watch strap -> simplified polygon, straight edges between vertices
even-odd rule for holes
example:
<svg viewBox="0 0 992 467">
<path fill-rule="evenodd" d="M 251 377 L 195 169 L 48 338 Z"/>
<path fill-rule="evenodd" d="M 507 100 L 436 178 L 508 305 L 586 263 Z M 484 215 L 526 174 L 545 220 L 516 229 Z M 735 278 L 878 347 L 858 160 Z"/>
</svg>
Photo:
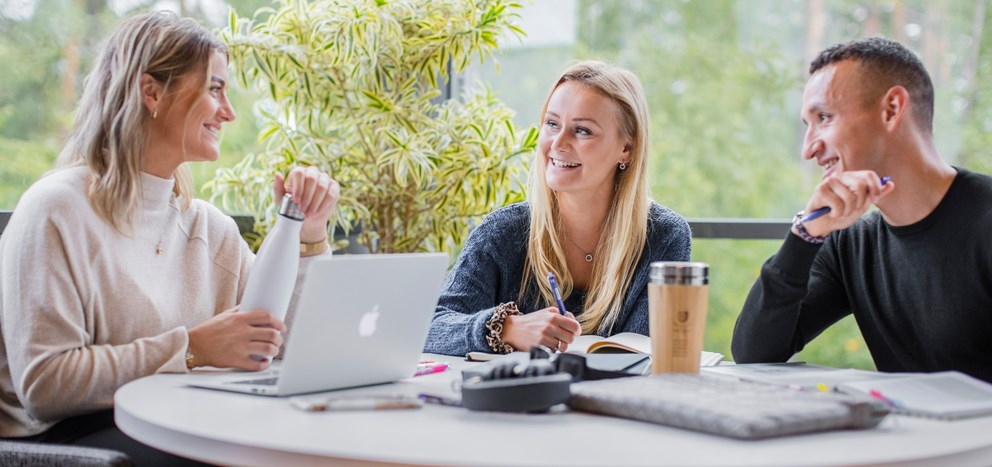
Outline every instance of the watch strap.
<svg viewBox="0 0 992 467">
<path fill-rule="evenodd" d="M 805 218 L 805 211 L 800 210 L 793 219 L 793 224 L 794 232 L 798 234 L 799 237 L 808 243 L 817 244 L 822 244 L 826 240 L 827 236 L 815 236 L 810 234 L 806 229 L 802 220 Z"/>
<path fill-rule="evenodd" d="M 300 256 L 302 257 L 315 256 L 325 252 L 330 248 L 328 241 L 326 239 L 319 242 L 311 243 L 300 243 Z"/>
</svg>

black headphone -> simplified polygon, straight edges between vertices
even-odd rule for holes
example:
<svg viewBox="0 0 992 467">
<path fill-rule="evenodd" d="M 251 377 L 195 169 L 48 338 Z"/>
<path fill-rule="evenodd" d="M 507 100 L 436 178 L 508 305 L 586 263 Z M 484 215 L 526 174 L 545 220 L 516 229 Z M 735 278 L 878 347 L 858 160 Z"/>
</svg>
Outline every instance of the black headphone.
<svg viewBox="0 0 992 467">
<path fill-rule="evenodd" d="M 557 354 L 552 362 L 550 350 L 543 346 L 534 346 L 528 354 L 514 354 L 495 360 L 471 370 L 463 371 L 463 380 L 461 388 L 463 406 L 471 410 L 509 412 L 546 412 L 555 405 L 565 403 L 570 397 L 570 384 L 575 381 L 633 376 L 629 373 L 588 368 L 584 356 L 569 353 Z"/>
</svg>

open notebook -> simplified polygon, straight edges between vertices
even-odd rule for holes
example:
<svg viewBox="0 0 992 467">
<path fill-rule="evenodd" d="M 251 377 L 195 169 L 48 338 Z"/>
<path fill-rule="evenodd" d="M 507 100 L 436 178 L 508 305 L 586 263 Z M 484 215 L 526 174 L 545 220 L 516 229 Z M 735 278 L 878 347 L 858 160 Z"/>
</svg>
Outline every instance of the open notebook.
<svg viewBox="0 0 992 467">
<path fill-rule="evenodd" d="M 838 390 L 846 393 L 870 395 L 891 403 L 893 413 L 947 420 L 992 415 L 992 385 L 962 373 L 953 371 L 923 374 L 905 374 L 882 379 L 853 381 L 842 383 L 837 386 Z"/>
<path fill-rule="evenodd" d="M 890 409 L 897 414 L 949 420 L 979 416 L 992 415 L 992 384 L 977 379 L 956 371 L 948 371 L 932 373 L 890 373 L 853 369 L 833 368 L 796 362 L 790 363 L 745 364 L 720 366 L 701 370 L 704 375 L 729 379 L 751 381 L 811 390 L 836 391 L 852 394 L 871 396 L 890 404 Z"/>
<path fill-rule="evenodd" d="M 578 353 L 635 353 L 651 355 L 651 337 L 631 332 L 622 332 L 609 337 L 603 337 L 595 335 L 584 335 L 576 337 L 575 341 L 568 346 L 567 352 Z M 700 365 L 704 367 L 717 365 L 724 360 L 724 355 L 714 352 L 702 351 L 700 357 Z"/>
</svg>

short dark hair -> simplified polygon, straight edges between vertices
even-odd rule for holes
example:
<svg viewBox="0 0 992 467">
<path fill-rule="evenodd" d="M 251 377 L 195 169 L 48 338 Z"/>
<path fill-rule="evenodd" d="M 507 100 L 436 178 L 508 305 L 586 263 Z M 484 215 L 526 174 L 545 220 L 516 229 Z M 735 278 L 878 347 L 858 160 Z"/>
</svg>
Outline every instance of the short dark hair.
<svg viewBox="0 0 992 467">
<path fill-rule="evenodd" d="M 810 64 L 809 70 L 810 76 L 823 67 L 845 60 L 853 60 L 858 62 L 866 84 L 862 97 L 867 102 L 877 99 L 890 88 L 897 85 L 904 87 L 909 92 L 917 124 L 928 133 L 932 133 L 932 127 L 934 110 L 934 93 L 932 81 L 923 64 L 914 53 L 898 42 L 880 37 L 871 37 L 834 45 L 822 51 Z"/>
</svg>

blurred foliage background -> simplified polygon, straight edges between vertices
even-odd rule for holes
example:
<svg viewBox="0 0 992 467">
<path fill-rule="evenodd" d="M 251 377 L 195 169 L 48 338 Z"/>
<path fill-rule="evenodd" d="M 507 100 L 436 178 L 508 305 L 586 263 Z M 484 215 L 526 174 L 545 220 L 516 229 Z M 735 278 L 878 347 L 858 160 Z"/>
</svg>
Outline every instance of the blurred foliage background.
<svg viewBox="0 0 992 467">
<path fill-rule="evenodd" d="M 537 122 L 544 96 L 559 72 L 575 59 L 603 58 L 635 71 L 645 86 L 652 118 L 652 193 L 655 199 L 690 218 L 772 218 L 788 220 L 802 207 L 822 173 L 815 164 L 801 160 L 799 149 L 804 128 L 798 117 L 809 61 L 826 46 L 860 37 L 883 35 L 900 41 L 918 53 L 931 73 L 936 89 L 935 135 L 939 149 L 952 164 L 987 173 L 992 169 L 992 93 L 992 37 L 985 26 L 992 17 L 986 0 L 954 0 L 937 2 L 918 0 L 668 0 L 650 1 L 608 0 L 538 1 L 521 26 L 529 35 L 523 44 L 508 44 L 497 61 L 467 78 L 485 81 L 518 112 L 519 123 Z M 778 250 L 778 240 L 693 239 L 693 260 L 711 263 L 710 304 L 705 348 L 729 355 L 732 329 L 744 300 L 764 261 Z M 821 335 L 798 356 L 799 360 L 842 367 L 875 368 L 853 318 L 847 318 Z"/>
<path fill-rule="evenodd" d="M 254 232 L 263 236 L 275 218 L 270 188 L 272 172 L 288 172 L 293 165 L 315 166 L 332 174 L 342 189 L 332 225 L 369 251 L 379 253 L 447 251 L 455 258 L 470 230 L 482 217 L 497 208 L 524 199 L 521 181 L 537 140 L 537 129 L 518 130 L 513 123 L 515 113 L 484 87 L 464 88 L 458 94 L 445 95 L 451 76 L 491 57 L 502 37 L 521 37 L 524 33 L 515 27 L 521 5 L 511 0 L 405 0 L 401 2 L 342 2 L 338 0 L 286 0 L 276 9 L 264 9 L 249 19 L 232 13 L 229 26 L 219 34 L 230 49 L 232 79 L 266 95 L 256 106 L 264 110 L 259 137 L 266 150 L 228 169 L 219 169 L 212 185 L 213 197 L 224 209 L 249 212 L 256 220 Z"/>
<path fill-rule="evenodd" d="M 985 0 L 534 0 L 524 9 L 520 26 L 528 37 L 503 44 L 495 60 L 471 68 L 455 79 L 466 87 L 480 81 L 517 112 L 514 122 L 520 128 L 537 125 L 540 107 L 553 79 L 574 59 L 603 58 L 635 71 L 645 85 L 652 114 L 652 190 L 655 199 L 688 217 L 789 218 L 802 206 L 819 177 L 819 169 L 798 157 L 802 128 L 797 115 L 809 60 L 821 49 L 836 42 L 879 34 L 901 41 L 918 53 L 931 73 L 936 87 L 935 135 L 938 147 L 951 163 L 987 174 L 992 171 L 992 35 L 987 30 L 992 10 Z M 21 193 L 41 174 L 50 168 L 70 122 L 84 77 L 103 38 L 122 16 L 151 9 L 169 8 L 222 28 L 230 8 L 247 17 L 270 3 L 263 0 L 0 0 L 0 61 L 8 65 L 0 80 L 0 211 L 13 209 Z M 740 307 L 763 262 L 778 249 L 778 240 L 694 240 L 694 259 L 711 263 L 711 303 L 705 347 L 729 355 L 730 336 Z M 258 95 L 235 86 L 230 95 L 240 118 L 225 128 L 220 162 L 192 166 L 202 198 L 212 193 L 202 188 L 220 167 L 231 167 L 247 155 L 260 153 Z M 828 330 L 801 353 L 800 360 L 843 367 L 874 368 L 852 319 Z"/>
</svg>

